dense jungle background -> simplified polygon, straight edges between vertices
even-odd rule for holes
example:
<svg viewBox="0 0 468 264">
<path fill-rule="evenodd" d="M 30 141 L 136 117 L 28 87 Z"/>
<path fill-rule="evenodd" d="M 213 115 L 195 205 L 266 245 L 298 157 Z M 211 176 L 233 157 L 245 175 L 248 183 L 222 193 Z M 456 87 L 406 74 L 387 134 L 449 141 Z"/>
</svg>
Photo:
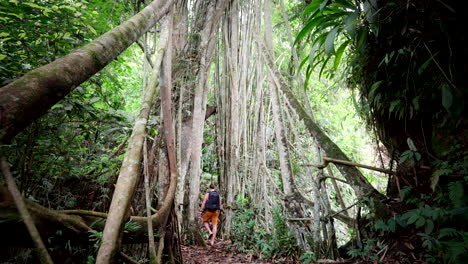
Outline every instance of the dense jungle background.
<svg viewBox="0 0 468 264">
<path fill-rule="evenodd" d="M 467 135 L 468 31 L 461 19 L 462 1 L 448 0 L 56 0 L 4 0 L 0 2 L 0 156 L 0 263 L 465 263 L 468 258 L 468 162 Z M 201 203 L 210 183 L 217 184 L 223 203 L 216 245 L 210 246 L 199 215 Z"/>
</svg>

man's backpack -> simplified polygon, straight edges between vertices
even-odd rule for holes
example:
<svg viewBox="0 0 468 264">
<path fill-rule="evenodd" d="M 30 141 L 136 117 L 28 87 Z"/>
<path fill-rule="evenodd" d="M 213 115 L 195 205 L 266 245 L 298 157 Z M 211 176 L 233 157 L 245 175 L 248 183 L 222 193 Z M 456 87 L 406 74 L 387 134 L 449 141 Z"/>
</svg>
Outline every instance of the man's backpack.
<svg viewBox="0 0 468 264">
<path fill-rule="evenodd" d="M 215 211 L 220 210 L 220 197 L 218 192 L 214 191 L 213 192 L 209 192 L 209 196 L 207 201 L 206 202 L 205 206 L 205 210 L 212 211 L 212 212 Z"/>
</svg>

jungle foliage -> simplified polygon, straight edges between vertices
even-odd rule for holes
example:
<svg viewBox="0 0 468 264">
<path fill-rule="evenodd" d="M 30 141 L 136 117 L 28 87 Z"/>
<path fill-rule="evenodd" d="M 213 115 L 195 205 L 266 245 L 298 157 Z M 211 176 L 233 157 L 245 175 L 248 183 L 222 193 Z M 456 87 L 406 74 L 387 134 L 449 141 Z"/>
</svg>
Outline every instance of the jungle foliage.
<svg viewBox="0 0 468 264">
<path fill-rule="evenodd" d="M 366 226 L 374 232 L 365 243 L 358 241 L 357 250 L 349 251 L 352 256 L 368 256 L 374 254 L 369 260 L 381 260 L 383 249 L 392 250 L 404 260 L 414 248 L 421 255 L 417 258 L 436 263 L 461 263 L 468 253 L 467 226 L 462 219 L 467 219 L 467 166 L 466 131 L 467 125 L 465 100 L 467 96 L 466 62 L 468 55 L 464 46 L 466 42 L 466 29 L 461 27 L 458 1 L 378 1 L 318 0 L 308 5 L 303 14 L 306 18 L 305 26 L 296 38 L 296 43 L 305 39 L 310 47 L 310 54 L 303 60 L 308 76 L 318 66 L 320 74 L 330 78 L 337 73 L 338 65 L 344 63 L 343 75 L 361 99 L 355 104 L 361 114 L 375 130 L 377 135 L 397 163 L 397 174 L 390 178 L 387 193 L 388 197 L 394 200 L 388 208 L 393 216 L 380 219 L 373 214 L 365 216 L 371 221 Z M 400 239 L 407 241 L 417 241 L 416 245 L 396 246 L 392 242 Z M 378 237 L 379 232 L 386 235 L 384 239 Z M 348 54 L 344 61 L 343 54 Z"/>
</svg>

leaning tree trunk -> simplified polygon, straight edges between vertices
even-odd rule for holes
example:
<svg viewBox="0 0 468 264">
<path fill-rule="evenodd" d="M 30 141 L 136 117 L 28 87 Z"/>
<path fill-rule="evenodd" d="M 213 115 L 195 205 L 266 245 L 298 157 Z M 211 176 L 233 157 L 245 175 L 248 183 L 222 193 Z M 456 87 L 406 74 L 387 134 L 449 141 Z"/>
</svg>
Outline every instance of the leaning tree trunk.
<svg viewBox="0 0 468 264">
<path fill-rule="evenodd" d="M 103 68 L 158 22 L 168 11 L 174 1 L 155 0 L 139 13 L 122 24 L 83 47 L 49 64 L 36 69 L 28 73 L 21 78 L 0 89 L 0 144 L 9 143 L 13 137 L 33 121 L 39 117 L 78 86 Z"/>
<path fill-rule="evenodd" d="M 344 153 L 318 126 L 312 119 L 297 99 L 290 88 L 283 79 L 276 66 L 273 59 L 267 50 L 263 41 L 259 38 L 257 40 L 261 45 L 263 50 L 263 54 L 266 59 L 267 66 L 272 73 L 275 81 L 278 86 L 287 97 L 292 106 L 304 123 L 310 134 L 317 140 L 324 150 L 325 153 L 338 159 L 349 161 L 348 157 Z M 345 178 L 348 181 L 358 197 L 368 197 L 372 198 L 376 201 L 383 201 L 386 197 L 380 193 L 371 185 L 360 171 L 353 166 L 337 165 L 337 167 Z"/>
<path fill-rule="evenodd" d="M 157 92 L 157 80 L 159 75 L 159 71 L 165 49 L 169 40 L 172 23 L 165 23 L 161 31 L 160 50 L 157 61 L 156 60 L 150 80 L 143 94 L 143 98 L 142 107 L 139 115 L 135 122 L 132 135 L 129 141 L 129 147 L 125 155 L 121 170 L 119 174 L 109 210 L 109 213 L 103 233 L 102 244 L 99 249 L 96 261 L 96 263 L 108 263 L 113 261 L 118 252 L 120 247 L 119 242 L 125 218 L 129 209 L 131 200 L 138 177 L 140 173 L 140 165 L 142 157 L 142 148 L 144 140 L 146 136 L 146 125 L 155 96 Z M 167 20 L 172 21 L 168 16 Z"/>
</svg>

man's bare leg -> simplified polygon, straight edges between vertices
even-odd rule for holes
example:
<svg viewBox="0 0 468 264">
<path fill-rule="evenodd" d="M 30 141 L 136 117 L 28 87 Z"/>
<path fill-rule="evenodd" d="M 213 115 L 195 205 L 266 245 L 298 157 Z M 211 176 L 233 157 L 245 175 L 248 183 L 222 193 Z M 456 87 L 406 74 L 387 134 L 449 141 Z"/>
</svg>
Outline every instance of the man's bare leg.
<svg viewBox="0 0 468 264">
<path fill-rule="evenodd" d="M 209 233 L 210 236 L 213 232 L 211 231 L 213 230 L 211 230 L 208 222 L 205 222 L 204 225 L 206 229 Z"/>
<path fill-rule="evenodd" d="M 211 240 L 210 241 L 210 245 L 212 246 L 214 245 L 215 237 L 216 239 L 217 229 L 217 225 L 213 225 L 212 234 Z"/>
</svg>

